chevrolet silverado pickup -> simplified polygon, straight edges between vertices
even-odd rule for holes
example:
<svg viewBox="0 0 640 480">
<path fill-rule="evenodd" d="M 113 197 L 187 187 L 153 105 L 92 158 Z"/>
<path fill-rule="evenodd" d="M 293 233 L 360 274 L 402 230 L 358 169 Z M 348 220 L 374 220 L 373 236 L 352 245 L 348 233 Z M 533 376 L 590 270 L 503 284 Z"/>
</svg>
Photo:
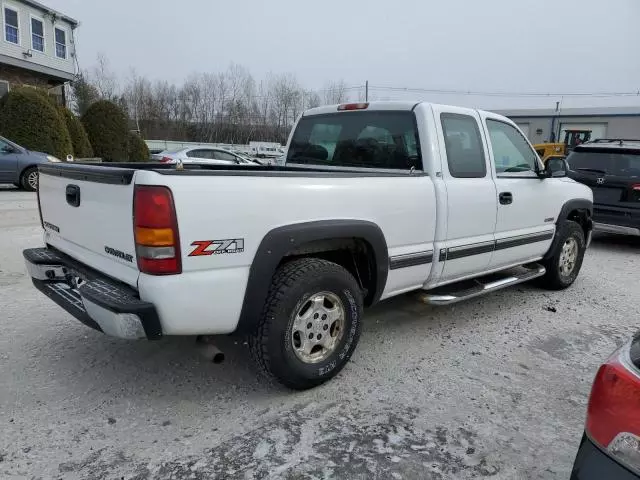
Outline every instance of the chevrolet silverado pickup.
<svg viewBox="0 0 640 480">
<path fill-rule="evenodd" d="M 534 279 L 549 290 L 569 287 L 577 277 L 592 233 L 592 191 L 567 177 L 567 163 L 561 159 L 543 166 L 534 149 L 511 120 L 490 112 L 425 103 L 377 102 L 320 107 L 304 112 L 289 137 L 284 166 L 231 166 L 188 164 L 58 164 L 41 166 L 38 198 L 45 247 L 24 250 L 26 265 L 36 287 L 81 322 L 105 334 L 130 339 L 183 335 L 207 336 L 236 333 L 245 336 L 260 368 L 295 390 L 313 387 L 335 376 L 350 359 L 361 333 L 363 308 L 405 292 L 418 291 L 422 301 L 436 305 L 446 305 Z"/>
</svg>

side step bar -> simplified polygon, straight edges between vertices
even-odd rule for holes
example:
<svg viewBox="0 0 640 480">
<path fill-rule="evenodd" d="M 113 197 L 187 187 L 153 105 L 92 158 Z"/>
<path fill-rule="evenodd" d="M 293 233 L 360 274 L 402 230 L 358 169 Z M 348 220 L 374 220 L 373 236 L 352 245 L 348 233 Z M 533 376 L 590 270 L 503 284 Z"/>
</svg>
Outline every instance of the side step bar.
<svg viewBox="0 0 640 480">
<path fill-rule="evenodd" d="M 489 275 L 484 277 L 452 284 L 437 288 L 421 294 L 419 298 L 424 303 L 434 305 L 448 305 L 486 294 L 514 285 L 525 282 L 543 276 L 546 272 L 546 268 L 539 264 L 529 264 L 523 266 Z"/>
</svg>

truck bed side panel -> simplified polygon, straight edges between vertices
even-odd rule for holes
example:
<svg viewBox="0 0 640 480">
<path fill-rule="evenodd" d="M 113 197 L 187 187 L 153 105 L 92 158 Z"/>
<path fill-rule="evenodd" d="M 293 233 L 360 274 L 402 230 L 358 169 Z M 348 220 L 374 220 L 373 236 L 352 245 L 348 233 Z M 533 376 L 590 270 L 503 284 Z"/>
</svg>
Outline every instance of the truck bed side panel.
<svg viewBox="0 0 640 480">
<path fill-rule="evenodd" d="M 227 333 L 235 330 L 242 304 L 250 267 L 262 238 L 272 229 L 297 223 L 341 219 L 365 220 L 377 224 L 385 235 L 390 260 L 432 251 L 435 231 L 435 198 L 433 184 L 428 176 L 420 174 L 397 176 L 337 176 L 329 172 L 324 176 L 235 176 L 161 175 L 145 170 L 136 173 L 136 183 L 169 185 L 174 195 L 180 232 L 183 272 L 178 278 L 141 275 L 139 283 L 141 298 L 156 304 L 165 332 L 174 334 L 193 333 Z M 431 263 L 423 263 L 390 270 L 383 296 L 420 287 L 429 275 Z M 178 313 L 175 298 L 180 298 L 179 305 L 189 305 Z"/>
</svg>

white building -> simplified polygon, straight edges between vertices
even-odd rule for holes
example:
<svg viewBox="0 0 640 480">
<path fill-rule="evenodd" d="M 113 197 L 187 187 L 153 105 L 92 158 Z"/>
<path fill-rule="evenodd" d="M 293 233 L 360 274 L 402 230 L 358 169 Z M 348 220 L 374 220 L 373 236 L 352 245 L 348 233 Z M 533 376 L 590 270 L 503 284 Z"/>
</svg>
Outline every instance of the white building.
<svg viewBox="0 0 640 480">
<path fill-rule="evenodd" d="M 72 80 L 76 73 L 74 31 L 78 25 L 77 21 L 34 0 L 2 0 L 2 41 L 0 41 L 0 96 L 4 95 L 14 85 L 29 85 L 48 89 L 50 94 L 55 96 L 61 104 L 66 104 L 64 84 Z"/>
</svg>

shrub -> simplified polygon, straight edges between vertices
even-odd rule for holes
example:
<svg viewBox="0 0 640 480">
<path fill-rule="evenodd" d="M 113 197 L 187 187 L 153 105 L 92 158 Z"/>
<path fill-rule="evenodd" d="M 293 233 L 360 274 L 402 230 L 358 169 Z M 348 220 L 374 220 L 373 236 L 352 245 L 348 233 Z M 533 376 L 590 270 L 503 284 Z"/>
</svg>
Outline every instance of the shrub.
<svg viewBox="0 0 640 480">
<path fill-rule="evenodd" d="M 60 107 L 60 113 L 64 118 L 72 143 L 74 156 L 80 158 L 89 158 L 93 156 L 93 151 L 87 134 L 81 122 L 68 108 Z"/>
<path fill-rule="evenodd" d="M 111 162 L 124 161 L 127 159 L 128 133 L 128 125 L 126 116 L 123 110 L 112 102 L 105 100 L 101 100 L 91 105 L 82 117 L 81 121 L 85 129 L 94 153 L 97 157 L 101 157 L 104 162 Z"/>
<path fill-rule="evenodd" d="M 19 87 L 13 89 L 0 100 L 0 134 L 14 142 L 30 150 L 43 152 L 63 159 L 74 151 L 69 132 L 63 119 L 54 105 L 40 92 L 34 89 L 26 87 Z"/>
<path fill-rule="evenodd" d="M 128 137 L 128 160 L 132 162 L 142 162 L 150 160 L 150 152 L 146 144 L 142 138 L 137 134 L 133 132 L 129 132 Z"/>
</svg>

